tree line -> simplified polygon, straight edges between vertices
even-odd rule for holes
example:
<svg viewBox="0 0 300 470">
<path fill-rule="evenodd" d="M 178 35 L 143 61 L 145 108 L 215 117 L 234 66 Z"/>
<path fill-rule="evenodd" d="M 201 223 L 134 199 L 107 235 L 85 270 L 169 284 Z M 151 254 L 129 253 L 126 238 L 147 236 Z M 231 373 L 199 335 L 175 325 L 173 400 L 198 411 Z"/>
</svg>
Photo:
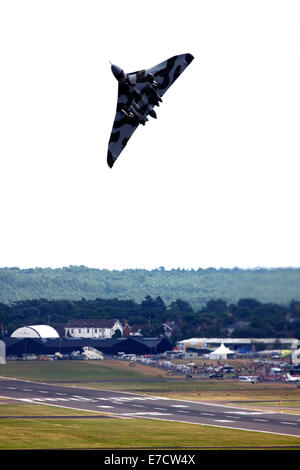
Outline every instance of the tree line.
<svg viewBox="0 0 300 470">
<path fill-rule="evenodd" d="M 154 336 L 164 334 L 164 323 L 173 329 L 172 342 L 193 337 L 244 337 L 260 338 L 269 337 L 280 338 L 291 337 L 300 338 L 300 301 L 292 300 L 287 306 L 269 302 L 265 303 L 253 298 L 241 298 L 235 303 L 229 303 L 223 299 L 210 299 L 201 309 L 195 309 L 188 301 L 178 298 L 167 305 L 160 296 L 154 297 L 147 295 L 140 303 L 133 300 L 125 300 L 116 298 L 106 299 L 100 298 L 92 299 L 68 300 L 64 299 L 54 300 L 41 299 L 23 300 L 10 304 L 0 303 L 0 336 L 9 336 L 13 331 L 21 326 L 39 324 L 48 324 L 53 325 L 67 322 L 70 318 L 91 319 L 119 319 L 124 325 L 126 321 L 130 326 L 139 325 L 144 336 Z"/>
<path fill-rule="evenodd" d="M 107 299 L 116 298 L 124 300 L 131 299 L 136 302 L 141 303 L 148 294 L 154 299 L 160 295 L 167 305 L 179 298 L 190 303 L 193 309 L 197 311 L 205 306 L 210 299 L 224 299 L 228 304 L 237 303 L 239 299 L 251 297 L 263 303 L 274 302 L 279 304 L 288 305 L 291 299 L 300 300 L 300 268 L 251 269 L 199 268 L 195 270 L 177 269 L 166 270 L 163 266 L 153 270 L 139 269 L 111 270 L 90 268 L 83 266 L 71 266 L 62 268 L 43 268 L 21 269 L 17 267 L 11 268 L 0 268 L 0 302 L 10 305 L 15 302 L 42 298 L 50 300 L 68 299 L 72 300 L 91 299 Z"/>
</svg>

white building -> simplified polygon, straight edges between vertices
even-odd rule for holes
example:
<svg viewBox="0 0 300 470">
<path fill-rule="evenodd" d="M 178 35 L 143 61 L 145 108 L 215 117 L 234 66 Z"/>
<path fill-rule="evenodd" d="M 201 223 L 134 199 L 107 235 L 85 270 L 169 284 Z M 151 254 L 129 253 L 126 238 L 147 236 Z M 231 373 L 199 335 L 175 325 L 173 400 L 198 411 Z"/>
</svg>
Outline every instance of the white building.
<svg viewBox="0 0 300 470">
<path fill-rule="evenodd" d="M 70 319 L 65 326 L 65 337 L 82 338 L 111 338 L 118 329 L 123 337 L 123 327 L 119 320 L 111 319 Z"/>
</svg>

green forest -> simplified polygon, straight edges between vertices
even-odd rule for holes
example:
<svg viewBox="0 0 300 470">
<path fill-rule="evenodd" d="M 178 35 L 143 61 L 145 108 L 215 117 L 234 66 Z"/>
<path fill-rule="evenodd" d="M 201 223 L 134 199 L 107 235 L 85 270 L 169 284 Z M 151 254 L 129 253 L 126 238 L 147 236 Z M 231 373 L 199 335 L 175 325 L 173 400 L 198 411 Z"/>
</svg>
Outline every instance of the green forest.
<svg viewBox="0 0 300 470">
<path fill-rule="evenodd" d="M 91 319 L 96 318 L 119 319 L 123 325 L 127 322 L 130 326 L 139 325 L 144 336 L 155 336 L 164 334 L 164 322 L 173 329 L 172 342 L 193 337 L 245 337 L 262 338 L 266 337 L 283 338 L 287 337 L 300 338 L 300 301 L 293 301 L 287 306 L 271 303 L 262 303 L 255 299 L 245 298 L 233 304 L 229 304 L 223 299 L 210 300 L 199 310 L 193 309 L 189 303 L 181 299 L 174 300 L 167 306 L 161 297 L 153 298 L 149 295 L 140 303 L 130 300 L 107 299 L 81 300 L 77 301 L 65 300 L 50 300 L 42 299 L 18 301 L 10 305 L 0 303 L 0 336 L 7 336 L 20 326 L 39 324 L 49 324 L 56 328 L 60 324 L 66 323 L 70 318 Z"/>
<path fill-rule="evenodd" d="M 0 268 L 0 302 L 9 305 L 18 301 L 43 298 L 49 300 L 56 300 L 60 299 L 77 300 L 85 299 L 90 300 L 98 298 L 105 299 L 115 298 L 140 302 L 148 295 L 154 298 L 161 297 L 167 306 L 179 298 L 187 302 L 196 310 L 201 308 L 211 299 L 222 299 L 229 303 L 234 303 L 243 298 L 254 298 L 261 302 L 272 302 L 287 306 L 291 300 L 300 300 L 300 268 L 248 269 L 235 268 L 231 269 L 200 268 L 196 270 L 174 269 L 166 270 L 163 266 L 153 270 L 139 269 L 112 270 L 90 268 L 83 266 L 70 266 L 62 268 L 43 268 L 21 269 L 17 267 L 13 268 Z"/>
</svg>

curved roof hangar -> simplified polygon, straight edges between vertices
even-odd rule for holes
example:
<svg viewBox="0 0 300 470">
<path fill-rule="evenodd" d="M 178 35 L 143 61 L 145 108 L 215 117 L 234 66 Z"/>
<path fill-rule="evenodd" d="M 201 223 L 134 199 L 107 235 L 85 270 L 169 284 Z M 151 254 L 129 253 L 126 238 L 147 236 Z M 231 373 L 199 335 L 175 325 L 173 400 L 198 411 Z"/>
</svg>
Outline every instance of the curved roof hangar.
<svg viewBox="0 0 300 470">
<path fill-rule="evenodd" d="M 59 338 L 59 336 L 56 330 L 52 327 L 48 325 L 32 325 L 28 326 L 20 327 L 11 334 L 11 337 L 16 338 L 46 338 L 44 339 L 53 338 Z"/>
</svg>

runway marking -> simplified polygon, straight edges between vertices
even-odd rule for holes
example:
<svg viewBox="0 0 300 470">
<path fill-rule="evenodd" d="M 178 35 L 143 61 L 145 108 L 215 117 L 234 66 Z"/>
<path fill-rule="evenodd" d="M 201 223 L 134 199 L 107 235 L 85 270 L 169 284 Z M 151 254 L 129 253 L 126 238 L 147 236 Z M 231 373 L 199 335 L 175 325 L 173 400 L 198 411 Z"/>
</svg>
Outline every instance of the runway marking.
<svg viewBox="0 0 300 470">
<path fill-rule="evenodd" d="M 141 405 L 134 404 L 131 406 L 136 407 L 143 407 L 145 406 Z"/>
<path fill-rule="evenodd" d="M 157 410 L 161 410 L 165 411 L 168 409 L 156 407 L 153 409 Z"/>
<path fill-rule="evenodd" d="M 85 400 L 73 397 L 69 397 L 68 399 L 67 397 L 67 400 L 81 402 L 86 402 L 90 400 L 86 400 L 85 398 Z"/>
<path fill-rule="evenodd" d="M 202 412 L 201 414 L 207 416 L 215 416 L 215 414 Z"/>
<path fill-rule="evenodd" d="M 105 397 L 95 397 L 95 399 L 102 401 L 107 401 L 118 404 L 122 404 L 127 403 L 133 401 L 151 401 L 156 400 L 156 398 L 150 397 L 142 397 L 138 396 L 128 397 L 129 396 L 123 397 L 111 397 L 111 396 L 107 398 Z"/>
<path fill-rule="evenodd" d="M 23 401 L 25 400 L 33 402 L 42 402 L 49 401 L 53 402 L 62 401 L 68 401 L 68 399 L 66 398 L 51 398 L 46 397 L 42 398 L 34 397 L 29 400 L 30 399 L 22 399 Z"/>
<path fill-rule="evenodd" d="M 222 423 L 231 422 L 235 422 L 232 420 L 227 420 L 223 419 L 225 420 L 222 419 L 220 420 L 213 420 L 216 422 L 222 422 L 220 423 L 224 422 Z"/>
<path fill-rule="evenodd" d="M 263 412 L 251 411 L 227 411 L 227 413 L 232 414 L 249 415 L 247 416 L 256 415 L 272 414 L 272 412 L 268 412 L 262 411 Z"/>
<path fill-rule="evenodd" d="M 281 424 L 294 425 L 298 424 L 297 423 L 291 422 L 281 422 Z"/>
<path fill-rule="evenodd" d="M 98 399 L 114 401 L 118 401 L 124 403 L 124 402 L 135 401 L 144 401 L 155 400 L 154 398 L 150 397 L 139 397 L 133 396 L 135 397 L 116 397 L 102 398 L 98 398 Z"/>
<path fill-rule="evenodd" d="M 99 405 L 96 407 L 103 408 L 114 408 L 114 406 L 108 405 Z"/>
<path fill-rule="evenodd" d="M 87 398 L 79 398 L 71 397 L 66 400 L 69 400 L 76 401 L 86 403 L 96 403 L 97 401 L 98 400 Z"/>
<path fill-rule="evenodd" d="M 59 401 L 68 401 L 68 399 L 64 398 L 46 398 L 42 401 L 50 401 L 54 402 Z"/>
<path fill-rule="evenodd" d="M 168 413 L 150 412 L 137 412 L 135 413 L 121 413 L 121 416 L 130 416 L 134 417 L 135 416 L 137 417 L 146 415 L 149 416 L 172 416 L 172 413 Z"/>
<path fill-rule="evenodd" d="M 188 408 L 188 405 L 170 405 L 170 406 L 178 408 Z"/>
<path fill-rule="evenodd" d="M 67 401 L 69 400 L 62 398 L 34 398 L 28 399 L 24 398 L 22 399 L 18 399 L 18 400 L 26 402 L 40 404 L 40 403 L 49 402 Z"/>
<path fill-rule="evenodd" d="M 49 398 L 43 400 L 49 401 L 47 400 L 54 401 L 61 401 L 65 402 L 69 400 L 66 398 L 51 398 L 47 399 Z"/>
<path fill-rule="evenodd" d="M 252 420 L 262 422 L 266 422 L 269 420 L 265 419 L 259 418 L 255 418 Z"/>
</svg>

